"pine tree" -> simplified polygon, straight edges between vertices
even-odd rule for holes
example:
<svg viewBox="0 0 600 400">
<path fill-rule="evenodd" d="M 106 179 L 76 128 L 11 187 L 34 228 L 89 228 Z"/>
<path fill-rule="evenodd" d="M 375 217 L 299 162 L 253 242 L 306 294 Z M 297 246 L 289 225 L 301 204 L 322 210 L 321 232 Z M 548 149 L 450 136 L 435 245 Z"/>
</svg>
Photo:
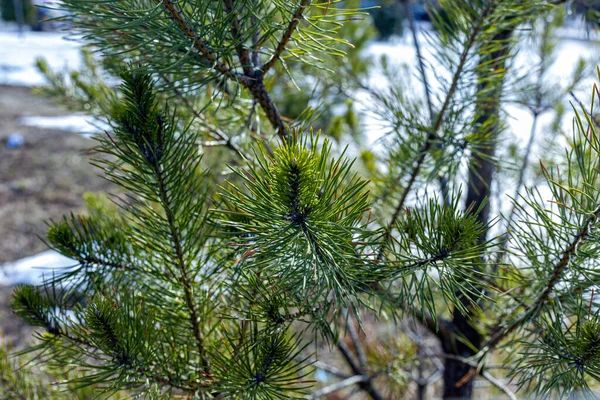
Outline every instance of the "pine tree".
<svg viewBox="0 0 600 400">
<path fill-rule="evenodd" d="M 62 397 L 35 381 L 54 376 L 73 397 L 86 398 L 85 388 L 103 398 L 134 396 L 145 398 L 318 398 L 352 386 L 374 400 L 404 396 L 413 379 L 423 395 L 428 382 L 412 373 L 428 362 L 444 361 L 444 397 L 471 397 L 474 377 L 480 376 L 514 399 L 512 389 L 489 371 L 490 359 L 505 366 L 521 394 L 566 398 L 577 392 L 593 398 L 600 376 L 600 326 L 597 285 L 600 149 L 595 115 L 599 93 L 595 85 L 590 103 L 574 105 L 575 125 L 559 158 L 541 163 L 538 173 L 545 183 L 525 188 L 523 174 L 529 163 L 527 154 L 505 224 L 497 222 L 503 211 L 490 202 L 495 175 L 506 172 L 497 156 L 502 150 L 502 106 L 521 84 L 511 62 L 521 27 L 537 24 L 540 15 L 546 36 L 560 2 L 540 0 L 440 0 L 440 9 L 431 10 L 436 31 L 430 37 L 439 66 L 425 64 L 414 22 L 410 20 L 424 96 L 406 91 L 395 70 L 383 65 L 391 84 L 383 90 L 366 85 L 367 64 L 342 36 L 347 33 L 362 43 L 369 35 L 365 13 L 346 2 L 298 0 L 294 1 L 89 1 L 63 0 L 75 33 L 101 53 L 101 67 L 88 51 L 85 70 L 65 78 L 39 63 L 52 85 L 46 92 L 69 100 L 69 106 L 91 109 L 111 125 L 106 134 L 98 135 L 93 162 L 118 189 L 109 202 L 97 200 L 86 215 L 73 215 L 49 223 L 48 246 L 73 259 L 75 265 L 48 278 L 42 287 L 20 286 L 14 290 L 13 310 L 38 330 L 34 354 L 44 354 L 44 369 L 16 377 L 4 353 L 0 367 L 0 394 L 8 398 Z M 349 156 L 362 142 L 351 98 L 359 89 L 371 95 L 373 111 L 389 124 L 383 155 L 360 148 L 362 165 Z M 398 330 L 384 344 L 368 337 L 379 316 L 383 325 L 400 327 L 414 321 L 440 340 L 442 354 L 421 353 L 418 330 Z M 548 63 L 541 61 L 533 98 L 534 116 L 542 111 L 542 80 Z M 321 342 L 339 354 L 345 369 L 320 360 Z M 330 385 L 317 385 L 313 375 L 315 367 L 341 379 Z M 430 87 L 431 71 L 450 71 L 439 75 L 439 90 Z M 585 76 L 580 69 L 567 93 Z M 347 98 L 342 115 L 333 108 Z M 293 89 L 304 94 L 295 106 Z M 541 43 L 541 54 L 548 54 L 547 41 Z"/>
</svg>

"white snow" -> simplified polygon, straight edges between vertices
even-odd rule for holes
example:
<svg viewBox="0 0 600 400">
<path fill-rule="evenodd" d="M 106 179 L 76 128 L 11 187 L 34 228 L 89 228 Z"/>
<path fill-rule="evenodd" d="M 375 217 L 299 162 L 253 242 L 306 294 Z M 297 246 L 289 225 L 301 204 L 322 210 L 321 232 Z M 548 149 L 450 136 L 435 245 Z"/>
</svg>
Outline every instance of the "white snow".
<svg viewBox="0 0 600 400">
<path fill-rule="evenodd" d="M 0 285 L 13 286 L 19 284 L 27 284 L 38 285 L 43 283 L 44 277 L 48 278 L 58 271 L 70 267 L 75 266 L 77 262 L 58 253 L 52 250 L 48 250 L 33 256 L 27 257 L 17 261 L 4 264 L 0 266 Z"/>
<path fill-rule="evenodd" d="M 365 54 L 378 63 L 382 56 L 386 57 L 390 69 L 396 68 L 398 72 L 394 79 L 404 81 L 404 87 L 414 93 L 422 93 L 424 89 L 416 68 L 417 61 L 412 39 L 409 34 L 401 38 L 397 37 L 388 42 L 372 42 L 365 50 Z M 559 40 L 556 51 L 557 56 L 554 63 L 548 71 L 547 78 L 566 87 L 575 68 L 580 59 L 587 60 L 590 64 L 595 65 L 600 62 L 599 52 L 600 48 L 595 41 L 585 41 L 567 36 Z M 505 107 L 511 132 L 518 138 L 520 144 L 524 147 L 530 135 L 532 116 L 524 107 L 509 105 Z M 442 79 L 450 79 L 451 71 L 437 69 L 433 72 L 429 66 L 437 64 L 432 46 L 427 38 L 427 32 L 421 32 L 418 37 L 427 71 L 428 81 L 434 94 L 440 87 L 439 81 L 435 75 L 439 74 Z M 364 116 L 363 120 L 371 146 L 376 146 L 376 142 L 386 130 L 376 116 L 368 112 Z M 516 68 L 533 71 L 537 60 L 534 49 L 521 49 L 516 56 L 514 62 Z M 374 68 L 369 74 L 368 85 L 373 88 L 385 88 L 389 83 L 388 78 L 384 76 L 381 68 Z M 369 110 L 369 105 L 373 102 L 366 93 L 358 93 L 359 110 L 364 112 Z M 594 80 L 590 79 L 580 85 L 584 89 L 584 98 L 588 97 Z M 571 129 L 571 117 L 565 119 L 565 128 Z M 406 71 L 400 67 L 406 63 L 411 67 Z M 545 124 L 538 124 L 538 131 L 543 131 Z"/>
<path fill-rule="evenodd" d="M 0 31 L 0 84 L 26 86 L 41 85 L 45 83 L 43 76 L 36 70 L 35 63 L 37 58 L 44 57 L 51 68 L 60 68 L 75 69 L 81 67 L 80 43 L 66 40 L 63 33 L 33 32 L 25 32 L 21 35 L 17 32 Z"/>
<path fill-rule="evenodd" d="M 58 129 L 71 132 L 81 133 L 87 136 L 90 136 L 108 129 L 108 125 L 90 115 L 77 113 L 75 114 L 64 116 L 26 116 L 18 119 L 18 123 L 22 125 L 42 128 L 43 129 Z"/>
</svg>

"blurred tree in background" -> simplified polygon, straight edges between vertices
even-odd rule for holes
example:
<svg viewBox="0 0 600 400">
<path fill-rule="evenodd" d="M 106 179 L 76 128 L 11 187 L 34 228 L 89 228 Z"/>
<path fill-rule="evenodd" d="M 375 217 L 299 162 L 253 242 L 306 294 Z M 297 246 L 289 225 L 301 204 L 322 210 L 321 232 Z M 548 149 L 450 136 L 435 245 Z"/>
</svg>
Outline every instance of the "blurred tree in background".
<svg viewBox="0 0 600 400">
<path fill-rule="evenodd" d="M 21 12 L 18 8 L 20 2 L 22 9 L 24 19 L 24 23 L 33 25 L 37 22 L 36 20 L 37 14 L 35 8 L 30 0 L 19 1 L 18 3 L 13 0 L 2 0 L 0 3 L 0 14 L 4 21 L 18 21 L 18 13 Z"/>
</svg>

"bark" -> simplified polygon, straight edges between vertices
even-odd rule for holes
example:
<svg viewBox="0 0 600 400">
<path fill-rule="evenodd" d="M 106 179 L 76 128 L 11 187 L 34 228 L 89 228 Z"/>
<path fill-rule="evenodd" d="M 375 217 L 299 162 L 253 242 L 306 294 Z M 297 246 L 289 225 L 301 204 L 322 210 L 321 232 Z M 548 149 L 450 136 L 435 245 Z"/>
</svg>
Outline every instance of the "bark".
<svg viewBox="0 0 600 400">
<path fill-rule="evenodd" d="M 499 129 L 503 76 L 499 79 L 490 80 L 486 75 L 490 73 L 500 73 L 505 74 L 506 60 L 510 50 L 510 41 L 512 34 L 512 30 L 505 30 L 497 34 L 493 40 L 502 44 L 497 50 L 480 58 L 478 72 L 479 83 L 476 105 L 476 118 L 475 129 L 477 134 L 489 135 L 485 145 L 480 148 L 471 156 L 468 180 L 468 189 L 465 208 L 469 211 L 474 212 L 485 202 L 485 204 L 477 215 L 477 219 L 484 224 L 488 222 L 490 207 L 486 199 L 489 198 L 495 167 L 493 159 L 495 154 Z M 446 358 L 444 376 L 444 399 L 468 399 L 472 397 L 473 387 L 473 379 L 469 377 L 472 367 L 462 362 Z M 464 337 L 476 348 L 480 348 L 482 338 L 467 316 L 462 314 L 455 309 L 453 313 L 452 328 L 456 335 Z M 474 354 L 472 348 L 461 341 L 457 341 L 441 343 L 445 352 L 466 358 Z M 468 298 L 460 297 L 460 301 L 468 308 L 473 307 Z M 486 232 L 479 237 L 480 244 L 486 241 Z M 481 66 L 487 65 L 486 70 Z M 491 59 L 496 61 L 490 64 Z"/>
</svg>

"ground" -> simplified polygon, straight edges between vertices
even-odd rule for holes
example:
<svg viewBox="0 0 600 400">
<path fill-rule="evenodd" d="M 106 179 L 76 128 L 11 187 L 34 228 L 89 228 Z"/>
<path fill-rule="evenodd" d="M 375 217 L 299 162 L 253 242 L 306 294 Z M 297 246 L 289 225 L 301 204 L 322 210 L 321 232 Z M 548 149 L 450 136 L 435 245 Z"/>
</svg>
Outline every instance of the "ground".
<svg viewBox="0 0 600 400">
<path fill-rule="evenodd" d="M 98 175 L 98 170 L 90 165 L 86 153 L 95 143 L 91 140 L 87 139 L 76 133 L 57 130 L 23 126 L 19 124 L 18 118 L 26 115 L 47 116 L 66 115 L 68 112 L 53 104 L 50 100 L 33 95 L 30 88 L 20 87 L 0 86 L 0 221 L 0 264 L 40 252 L 47 248 L 38 236 L 45 234 L 46 228 L 44 220 L 61 218 L 64 214 L 80 209 L 83 205 L 82 196 L 85 191 L 106 191 L 109 186 L 107 182 Z M 25 139 L 24 147 L 11 150 L 6 144 L 6 138 L 13 133 L 20 133 Z"/>
<path fill-rule="evenodd" d="M 65 214 L 82 210 L 83 206 L 82 194 L 89 191 L 96 192 L 107 191 L 110 186 L 98 173 L 98 169 L 90 165 L 86 153 L 95 145 L 93 141 L 73 132 L 24 126 L 19 123 L 19 118 L 25 116 L 58 116 L 70 113 L 48 99 L 34 95 L 31 88 L 12 86 L 0 86 L 0 264 L 35 254 L 47 249 L 40 237 L 44 237 L 47 227 L 44 221 L 61 218 Z M 9 339 L 18 337 L 21 325 L 11 314 L 8 308 L 9 289 L 0 285 L 0 330 L 3 330 Z M 6 143 L 6 138 L 12 133 L 20 133 L 24 138 L 24 146 L 11 150 Z"/>
</svg>

